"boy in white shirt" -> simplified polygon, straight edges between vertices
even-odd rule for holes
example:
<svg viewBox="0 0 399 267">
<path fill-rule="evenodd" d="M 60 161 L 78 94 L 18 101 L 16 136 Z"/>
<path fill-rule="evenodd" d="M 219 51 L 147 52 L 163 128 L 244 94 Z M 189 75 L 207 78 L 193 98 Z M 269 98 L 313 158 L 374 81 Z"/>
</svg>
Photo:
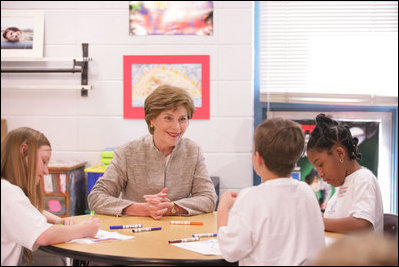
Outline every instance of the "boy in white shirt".
<svg viewBox="0 0 399 267">
<path fill-rule="evenodd" d="M 255 134 L 253 158 L 253 164 L 255 172 L 262 178 L 262 184 L 242 190 L 238 196 L 233 192 L 227 192 L 222 195 L 218 209 L 218 239 L 220 251 L 225 259 L 230 262 L 239 261 L 239 265 L 261 265 L 265 266 L 278 265 L 303 265 L 307 263 L 325 246 L 324 235 L 324 227 L 320 210 L 317 200 L 312 190 L 306 183 L 290 178 L 290 174 L 304 149 L 304 134 L 299 124 L 289 120 L 277 118 L 264 121 L 257 128 Z"/>
</svg>

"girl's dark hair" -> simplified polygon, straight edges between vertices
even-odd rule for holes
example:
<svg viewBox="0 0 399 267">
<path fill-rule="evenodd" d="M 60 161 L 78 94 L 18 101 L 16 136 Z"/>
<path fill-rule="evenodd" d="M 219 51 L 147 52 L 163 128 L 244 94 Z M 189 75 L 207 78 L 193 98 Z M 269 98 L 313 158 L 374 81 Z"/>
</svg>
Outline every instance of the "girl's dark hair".
<svg viewBox="0 0 399 267">
<path fill-rule="evenodd" d="M 319 179 L 318 173 L 316 169 L 314 167 L 310 172 L 305 178 L 305 182 L 310 185 L 315 179 Z"/>
<path fill-rule="evenodd" d="M 307 146 L 307 150 L 313 149 L 320 150 L 325 150 L 330 151 L 333 145 L 341 145 L 346 148 L 350 159 L 361 159 L 362 155 L 357 152 L 359 139 L 356 137 L 352 137 L 350 130 L 348 126 L 339 124 L 338 122 L 328 117 L 324 114 L 320 114 L 315 118 L 316 126 L 312 132 L 309 139 Z"/>
</svg>

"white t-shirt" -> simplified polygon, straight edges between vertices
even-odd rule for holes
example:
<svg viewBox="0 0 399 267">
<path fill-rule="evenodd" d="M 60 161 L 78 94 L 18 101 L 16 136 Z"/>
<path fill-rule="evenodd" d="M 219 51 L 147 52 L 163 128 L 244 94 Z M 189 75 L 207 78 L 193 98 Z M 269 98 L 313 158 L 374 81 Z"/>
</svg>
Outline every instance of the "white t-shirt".
<svg viewBox="0 0 399 267">
<path fill-rule="evenodd" d="M 37 209 L 32 205 L 29 199 L 19 187 L 12 184 L 6 180 L 1 179 L 1 265 L 17 265 L 20 258 L 23 247 L 33 250 L 38 249 L 34 245 L 38 237 L 45 231 L 53 225 L 48 223 L 47 222 L 46 217 Z"/>
<path fill-rule="evenodd" d="M 337 218 L 352 217 L 364 219 L 373 224 L 374 231 L 382 233 L 383 231 L 383 203 L 380 188 L 377 180 L 373 173 L 366 168 L 361 168 L 345 178 L 344 184 L 336 189 L 335 193 L 328 202 L 324 214 L 324 218 Z"/>
<path fill-rule="evenodd" d="M 218 235 L 219 248 L 224 258 L 230 262 L 239 261 L 239 265 L 256 265 L 261 266 L 284 265 L 303 265 L 313 258 L 319 251 L 325 247 L 324 226 L 320 209 L 315 194 L 307 184 L 291 178 L 280 178 L 267 181 L 260 185 L 242 190 L 239 195 L 229 214 L 227 226 L 219 228 Z"/>
</svg>

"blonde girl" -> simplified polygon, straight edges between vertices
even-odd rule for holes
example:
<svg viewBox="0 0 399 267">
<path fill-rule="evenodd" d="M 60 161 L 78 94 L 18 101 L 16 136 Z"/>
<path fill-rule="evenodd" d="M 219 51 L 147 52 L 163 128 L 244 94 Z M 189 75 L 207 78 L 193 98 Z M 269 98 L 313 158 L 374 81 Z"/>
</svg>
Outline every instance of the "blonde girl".
<svg viewBox="0 0 399 267">
<path fill-rule="evenodd" d="M 61 218 L 43 210 L 43 199 L 40 187 L 40 179 L 48 173 L 48 165 L 51 155 L 51 145 L 47 138 L 41 133 L 31 128 L 21 127 L 8 133 L 1 144 L 1 265 L 17 265 L 20 259 L 22 251 L 26 261 L 32 264 L 32 252 L 41 246 L 65 242 L 72 239 L 95 235 L 100 227 L 98 219 L 88 220 L 77 224 L 70 218 Z"/>
</svg>

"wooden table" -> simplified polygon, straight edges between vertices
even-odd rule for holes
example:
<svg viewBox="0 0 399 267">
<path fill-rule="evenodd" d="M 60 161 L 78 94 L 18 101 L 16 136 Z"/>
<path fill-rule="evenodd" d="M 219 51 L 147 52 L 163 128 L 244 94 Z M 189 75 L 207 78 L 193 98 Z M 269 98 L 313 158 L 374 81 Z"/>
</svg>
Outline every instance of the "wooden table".
<svg viewBox="0 0 399 267">
<path fill-rule="evenodd" d="M 182 216 L 165 216 L 161 220 L 157 220 L 147 217 L 136 217 L 132 216 L 120 217 L 101 215 L 96 214 L 92 217 L 100 219 L 101 225 L 100 229 L 113 232 L 116 231 L 122 234 L 135 236 L 135 238 L 127 240 L 108 241 L 91 244 L 63 243 L 40 248 L 44 251 L 83 261 L 93 261 L 116 265 L 135 265 L 150 264 L 173 265 L 237 265 L 237 263 L 230 263 L 224 260 L 222 256 L 207 256 L 174 246 L 168 243 L 169 240 L 192 237 L 192 234 L 201 233 L 215 233 L 217 228 L 216 212 L 206 214 L 188 217 Z M 154 227 L 161 226 L 163 230 L 133 233 L 130 229 L 110 230 L 108 226 L 115 225 L 129 225 L 131 224 L 143 224 L 144 227 Z M 203 225 L 170 225 L 171 220 L 198 221 L 203 222 Z M 73 216 L 76 222 L 88 219 L 89 215 Z"/>
<path fill-rule="evenodd" d="M 340 233 L 332 232 L 327 232 L 326 230 L 325 235 L 325 236 L 333 239 L 340 239 L 344 237 L 344 234 Z"/>
<path fill-rule="evenodd" d="M 132 216 L 118 217 L 94 214 L 94 217 L 100 219 L 102 230 L 111 231 L 116 231 L 122 234 L 135 236 L 135 238 L 121 241 L 108 241 L 91 244 L 63 243 L 40 248 L 45 251 L 82 261 L 92 261 L 115 265 L 141 265 L 145 264 L 176 265 L 237 265 L 237 263 L 230 263 L 226 261 L 220 256 L 207 256 L 174 246 L 168 243 L 169 240 L 192 237 L 192 234 L 201 233 L 213 233 L 217 232 L 217 219 L 216 212 L 189 217 L 181 216 L 165 216 L 161 220 L 157 220 L 147 217 L 136 217 Z M 110 230 L 108 226 L 115 225 L 129 225 L 131 224 L 143 224 L 144 227 L 154 227 L 161 226 L 163 230 L 133 233 L 130 229 Z M 170 225 L 171 220 L 194 221 L 199 221 L 203 222 L 203 226 L 195 225 Z M 326 232 L 326 237 L 337 239 L 342 238 L 342 234 Z M 88 219 L 90 215 L 73 216 L 76 222 Z"/>
</svg>

